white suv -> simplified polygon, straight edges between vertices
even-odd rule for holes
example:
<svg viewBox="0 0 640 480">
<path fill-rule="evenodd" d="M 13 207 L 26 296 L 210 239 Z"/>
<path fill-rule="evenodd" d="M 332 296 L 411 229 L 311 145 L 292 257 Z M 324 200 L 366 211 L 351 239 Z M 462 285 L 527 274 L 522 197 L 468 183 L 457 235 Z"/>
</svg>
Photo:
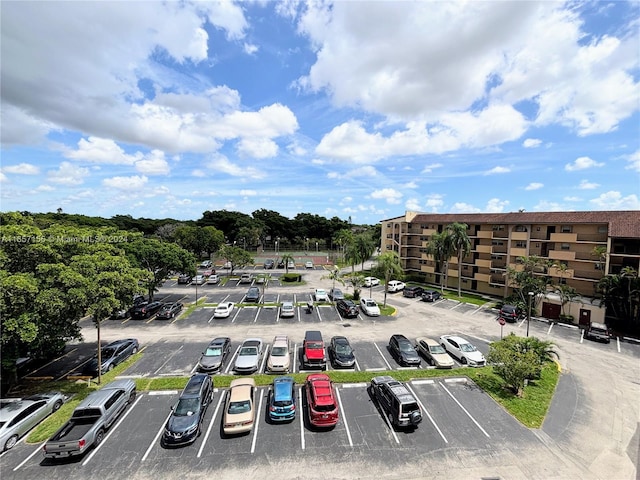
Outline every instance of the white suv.
<svg viewBox="0 0 640 480">
<path fill-rule="evenodd" d="M 405 284 L 402 282 L 396 280 L 392 280 L 387 284 L 388 290 L 388 292 L 397 292 L 402 290 L 405 288 Z"/>
</svg>

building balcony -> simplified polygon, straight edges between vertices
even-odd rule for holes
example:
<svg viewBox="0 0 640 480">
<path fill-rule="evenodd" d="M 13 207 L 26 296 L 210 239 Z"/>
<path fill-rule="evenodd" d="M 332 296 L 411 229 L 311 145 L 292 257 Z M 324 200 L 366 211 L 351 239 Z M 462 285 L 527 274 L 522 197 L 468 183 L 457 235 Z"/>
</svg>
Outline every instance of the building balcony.
<svg viewBox="0 0 640 480">
<path fill-rule="evenodd" d="M 551 233 L 550 238 L 551 241 L 554 242 L 575 243 L 577 240 L 577 234 L 575 233 Z"/>
<path fill-rule="evenodd" d="M 490 260 L 477 259 L 474 264 L 475 266 L 483 268 L 491 268 L 492 264 L 492 261 Z"/>
<path fill-rule="evenodd" d="M 528 232 L 512 232 L 511 235 L 511 239 L 517 241 L 523 241 L 528 239 Z"/>
<path fill-rule="evenodd" d="M 523 257 L 528 255 L 528 252 L 526 248 L 512 248 L 509 250 L 509 254 L 513 256 L 519 257 Z"/>
<path fill-rule="evenodd" d="M 475 233 L 477 234 L 475 235 L 477 238 L 488 239 L 492 239 L 493 237 L 493 232 L 491 231 L 485 231 L 481 230 Z"/>
<path fill-rule="evenodd" d="M 499 246 L 492 246 L 490 252 L 484 252 L 482 253 L 501 254 L 506 254 L 507 252 L 507 247 L 506 245 L 503 245 Z"/>
<path fill-rule="evenodd" d="M 548 258 L 555 260 L 575 260 L 576 256 L 576 252 L 572 251 L 554 250 L 550 250 L 548 253 Z"/>
<path fill-rule="evenodd" d="M 489 283 L 491 282 L 492 276 L 491 274 L 477 273 L 475 273 L 473 279 L 479 281 Z"/>
<path fill-rule="evenodd" d="M 503 287 L 506 283 L 506 277 L 500 274 L 493 274 L 491 275 L 490 276 L 489 283 L 497 285 L 502 285 Z"/>
<path fill-rule="evenodd" d="M 479 253 L 486 253 L 491 254 L 492 252 L 492 246 L 488 245 L 478 245 L 475 247 L 475 251 Z"/>
<path fill-rule="evenodd" d="M 548 270 L 548 275 L 555 277 L 566 278 L 573 278 L 574 276 L 574 269 L 568 269 L 564 271 L 559 270 L 559 269 L 554 267 L 550 267 Z"/>
<path fill-rule="evenodd" d="M 577 279 L 598 280 L 603 277 L 603 273 L 601 270 L 597 270 L 575 270 L 573 273 L 573 279 Z"/>
</svg>

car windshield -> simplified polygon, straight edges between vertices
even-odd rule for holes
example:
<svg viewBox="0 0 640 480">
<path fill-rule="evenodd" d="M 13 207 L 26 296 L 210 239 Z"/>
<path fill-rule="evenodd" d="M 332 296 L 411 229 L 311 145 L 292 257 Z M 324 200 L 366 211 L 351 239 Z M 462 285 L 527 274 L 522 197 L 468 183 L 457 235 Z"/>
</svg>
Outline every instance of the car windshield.
<svg viewBox="0 0 640 480">
<path fill-rule="evenodd" d="M 375 302 L 371 300 L 367 301 L 366 302 L 366 306 L 369 307 L 373 307 L 377 306 Z"/>
<path fill-rule="evenodd" d="M 399 345 L 400 351 L 405 352 L 410 352 L 414 351 L 414 349 L 410 342 L 399 342 Z"/>
<path fill-rule="evenodd" d="M 226 311 L 228 308 L 228 306 L 226 305 L 220 305 L 215 309 L 218 311 Z"/>
<path fill-rule="evenodd" d="M 257 355 L 258 352 L 257 347 L 242 347 L 239 353 L 239 356 L 253 356 Z"/>
<path fill-rule="evenodd" d="M 206 356 L 220 356 L 222 353 L 222 349 L 219 347 L 215 347 L 213 348 L 207 348 L 206 352 L 205 353 Z"/>
<path fill-rule="evenodd" d="M 230 402 L 227 413 L 232 414 L 240 414 L 249 412 L 251 408 L 249 399 L 242 401 Z"/>
<path fill-rule="evenodd" d="M 348 355 L 352 353 L 352 349 L 349 345 L 343 344 L 336 344 L 335 351 L 339 354 Z"/>
<path fill-rule="evenodd" d="M 461 343 L 460 346 L 460 350 L 464 352 L 473 352 L 477 350 L 475 346 L 469 343 Z"/>
<path fill-rule="evenodd" d="M 307 342 L 306 347 L 310 349 L 322 349 L 323 347 L 322 343 L 314 342 Z"/>
<path fill-rule="evenodd" d="M 435 345 L 429 347 L 430 352 L 434 354 L 442 354 L 446 353 L 445 349 L 440 345 Z"/>
<path fill-rule="evenodd" d="M 317 289 L 316 292 L 318 294 L 324 295 L 325 294 L 325 290 L 319 289 Z"/>
<path fill-rule="evenodd" d="M 294 401 L 290 400 L 276 400 L 272 403 L 277 407 L 287 407 L 292 405 Z"/>
<path fill-rule="evenodd" d="M 198 398 L 181 398 L 176 406 L 174 413 L 177 416 L 190 416 L 197 412 L 199 408 L 200 403 Z"/>
<path fill-rule="evenodd" d="M 271 353 L 272 356 L 284 356 L 288 354 L 287 348 L 285 347 L 273 347 Z"/>
</svg>

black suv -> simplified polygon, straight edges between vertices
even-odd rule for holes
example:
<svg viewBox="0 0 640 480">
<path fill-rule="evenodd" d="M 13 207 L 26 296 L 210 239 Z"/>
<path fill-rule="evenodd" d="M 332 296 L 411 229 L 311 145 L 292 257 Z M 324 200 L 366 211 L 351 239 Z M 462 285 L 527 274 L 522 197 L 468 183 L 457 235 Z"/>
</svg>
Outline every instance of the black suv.
<svg viewBox="0 0 640 480">
<path fill-rule="evenodd" d="M 343 336 L 333 336 L 331 339 L 328 349 L 329 356 L 333 367 L 354 368 L 356 359 L 355 358 L 354 352 L 347 338 Z"/>
<path fill-rule="evenodd" d="M 391 354 L 400 365 L 413 366 L 420 366 L 421 360 L 416 350 L 410 341 L 403 335 L 396 334 L 391 336 L 388 347 Z"/>
<path fill-rule="evenodd" d="M 273 259 L 266 259 L 263 265 L 264 270 L 265 269 L 273 269 L 275 265 L 275 263 Z"/>
<path fill-rule="evenodd" d="M 422 292 L 421 297 L 423 301 L 429 302 L 433 302 L 441 298 L 442 297 L 441 293 L 434 290 L 426 290 Z"/>
<path fill-rule="evenodd" d="M 586 330 L 584 336 L 585 338 L 600 341 L 602 341 L 606 343 L 610 343 L 610 333 L 609 329 L 606 324 L 603 323 L 591 322 L 589 326 Z"/>
<path fill-rule="evenodd" d="M 415 286 L 411 285 L 413 286 L 405 286 L 404 290 L 403 291 L 403 296 L 411 298 L 420 297 L 424 290 L 421 286 Z"/>
<path fill-rule="evenodd" d="M 375 401 L 386 416 L 391 427 L 411 427 L 416 428 L 418 424 L 422 421 L 422 413 L 419 405 L 416 399 L 403 383 L 399 382 L 392 377 L 388 376 L 379 376 L 373 378 L 368 388 L 368 392 L 371 398 Z"/>
<path fill-rule="evenodd" d="M 176 446 L 188 444 L 194 442 L 201 432 L 202 425 L 207 408 L 210 402 L 213 398 L 213 382 L 211 378 L 208 374 L 200 373 L 196 373 L 189 380 L 186 386 L 182 392 L 176 405 L 172 408 L 172 412 L 165 425 L 162 440 L 163 446 Z"/>
<path fill-rule="evenodd" d="M 522 315 L 522 311 L 519 307 L 511 305 L 503 305 L 500 310 L 499 315 L 503 319 L 508 322 L 515 323 Z"/>
<path fill-rule="evenodd" d="M 358 316 L 359 312 L 358 308 L 354 302 L 350 300 L 343 300 L 345 299 L 336 301 L 336 307 L 338 311 L 343 317 L 348 318 L 354 318 Z"/>
<path fill-rule="evenodd" d="M 245 297 L 245 302 L 250 303 L 256 303 L 259 301 L 260 297 L 260 289 L 257 287 L 250 287 L 247 292 L 246 296 Z"/>
<path fill-rule="evenodd" d="M 150 317 L 157 312 L 163 307 L 163 303 L 156 301 L 146 304 L 142 304 L 133 308 L 131 315 L 133 319 L 145 319 Z"/>
<path fill-rule="evenodd" d="M 193 277 L 189 274 L 180 274 L 178 277 L 178 284 L 190 284 L 192 281 Z"/>
</svg>

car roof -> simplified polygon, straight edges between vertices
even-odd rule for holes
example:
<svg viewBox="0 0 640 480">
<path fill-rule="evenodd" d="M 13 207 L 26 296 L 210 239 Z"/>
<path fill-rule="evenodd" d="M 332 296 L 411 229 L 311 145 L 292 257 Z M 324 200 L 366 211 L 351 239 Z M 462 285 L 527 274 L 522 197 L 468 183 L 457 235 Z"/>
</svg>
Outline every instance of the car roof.
<svg viewBox="0 0 640 480">
<path fill-rule="evenodd" d="M 230 401 L 234 401 L 243 400 L 247 399 L 251 397 L 251 387 L 255 387 L 255 381 L 251 378 L 241 378 L 233 380 L 230 384 Z"/>
<path fill-rule="evenodd" d="M 15 416 L 37 401 L 38 400 L 31 400 L 24 398 L 19 398 L 15 399 L 4 399 L 0 400 L 0 404 L 3 406 L 0 409 L 0 422 L 4 422 L 12 420 Z"/>
<path fill-rule="evenodd" d="M 391 336 L 393 338 L 400 342 L 401 341 L 409 341 L 407 337 L 401 334 L 395 334 Z"/>
<path fill-rule="evenodd" d="M 287 400 L 293 398 L 293 386 L 295 382 L 293 378 L 289 376 L 285 376 L 281 377 L 277 377 L 273 382 L 274 393 L 273 394 L 275 400 Z"/>
<path fill-rule="evenodd" d="M 288 343 L 288 336 L 284 335 L 277 335 L 274 337 L 273 346 L 276 346 L 277 343 Z"/>
<path fill-rule="evenodd" d="M 428 337 L 419 337 L 415 340 L 418 342 L 424 342 L 428 345 L 432 345 L 434 346 L 437 345 L 441 345 L 435 339 Z"/>
<path fill-rule="evenodd" d="M 262 343 L 262 339 L 258 338 L 248 338 L 247 340 L 246 338 L 242 344 L 242 346 L 256 346 Z"/>
<path fill-rule="evenodd" d="M 293 302 L 288 301 L 284 301 L 282 304 L 283 308 L 285 306 L 289 306 L 293 307 Z"/>
<path fill-rule="evenodd" d="M 334 404 L 333 392 L 330 379 L 326 374 L 312 374 L 307 377 L 307 381 L 311 384 L 316 402 L 319 405 L 329 405 Z"/>
<path fill-rule="evenodd" d="M 212 346 L 217 345 L 221 345 L 230 341 L 230 338 L 228 337 L 217 337 L 211 341 L 209 345 Z"/>
<path fill-rule="evenodd" d="M 459 344 L 464 343 L 470 343 L 470 342 L 463 338 L 458 336 L 450 335 L 446 335 L 442 337 L 445 338 L 447 338 L 453 340 L 457 343 Z"/>
<path fill-rule="evenodd" d="M 337 343 L 341 343 L 348 344 L 349 342 L 346 336 L 334 336 L 333 338 L 332 336 L 332 341 L 336 342 Z"/>
</svg>

